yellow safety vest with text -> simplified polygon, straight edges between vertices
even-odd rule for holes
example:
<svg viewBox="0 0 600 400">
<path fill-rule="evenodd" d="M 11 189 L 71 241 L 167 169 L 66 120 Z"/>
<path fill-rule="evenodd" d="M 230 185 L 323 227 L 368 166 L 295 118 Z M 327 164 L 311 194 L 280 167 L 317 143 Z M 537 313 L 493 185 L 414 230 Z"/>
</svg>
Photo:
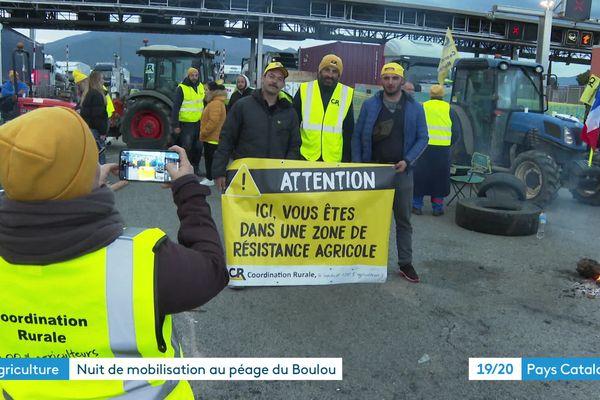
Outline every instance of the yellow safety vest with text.
<svg viewBox="0 0 600 400">
<path fill-rule="evenodd" d="M 343 123 L 352 102 L 353 89 L 340 83 L 336 85 L 326 110 L 323 107 L 318 81 L 312 81 L 300 84 L 300 93 L 302 105 L 302 120 L 300 128 L 302 141 L 301 154 L 306 160 L 315 161 L 321 158 L 328 162 L 341 162 L 343 152 Z"/>
<path fill-rule="evenodd" d="M 435 146 L 450 146 L 452 134 L 451 130 L 452 126 L 452 122 L 450 116 L 450 104 L 444 101 L 435 99 L 424 102 L 423 105 L 425 113 L 429 137 L 428 145 Z"/>
<path fill-rule="evenodd" d="M 203 85 L 200 82 L 197 87 L 197 91 L 191 87 L 183 84 L 177 85 L 182 88 L 183 94 L 183 99 L 179 113 L 179 122 L 197 122 L 201 120 L 202 115 L 204 108 L 204 101 L 205 94 Z"/>
<path fill-rule="evenodd" d="M 155 323 L 156 312 L 154 256 L 153 247 L 166 236 L 164 232 L 157 228 L 143 230 L 129 228 L 117 239 L 106 247 L 72 260 L 45 265 L 17 265 L 0 258 L 0 357 L 15 358 L 62 357 L 109 358 L 173 358 L 182 356 L 180 346 L 174 335 L 171 316 L 166 316 L 162 328 L 163 341 L 157 343 Z M 109 399 L 116 398 L 128 400 L 147 399 L 194 399 L 188 381 L 125 381 L 121 380 L 103 381 L 6 381 L 0 380 L 0 399 L 26 399 L 46 400 L 77 399 Z"/>
</svg>

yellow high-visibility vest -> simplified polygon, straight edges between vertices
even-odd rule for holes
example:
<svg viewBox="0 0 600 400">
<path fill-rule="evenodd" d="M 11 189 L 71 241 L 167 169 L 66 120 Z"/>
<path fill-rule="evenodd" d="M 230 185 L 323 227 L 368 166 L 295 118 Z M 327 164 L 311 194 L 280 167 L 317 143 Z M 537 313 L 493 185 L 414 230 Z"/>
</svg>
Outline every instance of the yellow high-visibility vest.
<svg viewBox="0 0 600 400">
<path fill-rule="evenodd" d="M 328 162 L 341 162 L 343 152 L 343 123 L 352 102 L 353 89 L 340 83 L 336 85 L 326 110 L 323 107 L 318 81 L 312 81 L 300 84 L 300 93 L 302 105 L 302 120 L 300 128 L 302 141 L 301 154 L 306 160 L 313 161 L 321 159 Z"/>
<path fill-rule="evenodd" d="M 452 134 L 451 130 L 452 126 L 452 122 L 450 116 L 450 104 L 442 100 L 433 99 L 423 103 L 426 119 L 428 129 L 429 139 L 428 145 L 435 146 L 450 146 Z"/>
<path fill-rule="evenodd" d="M 281 99 L 286 100 L 290 103 L 294 102 L 293 101 L 293 98 L 288 93 L 281 90 L 278 94 L 278 99 Z"/>
<path fill-rule="evenodd" d="M 192 87 L 182 84 L 177 85 L 182 88 L 183 94 L 183 101 L 180 108 L 179 117 L 179 122 L 196 122 L 201 120 L 202 115 L 204 108 L 204 104 L 203 102 L 205 95 L 203 84 L 199 82 L 196 92 Z"/>
<path fill-rule="evenodd" d="M 163 340 L 157 343 L 155 319 L 156 308 L 155 290 L 154 247 L 166 234 L 157 228 L 142 230 L 129 228 L 117 239 L 106 247 L 72 260 L 45 265 L 17 265 L 0 258 L 0 357 L 63 357 L 110 358 L 119 357 L 164 358 L 182 357 L 181 348 L 174 336 L 171 316 L 166 316 L 162 328 Z M 0 393 L 5 395 L 0 398 L 45 400 L 74 399 L 110 399 L 116 397 L 120 399 L 194 399 L 188 381 L 46 381 L 0 381 Z"/>
<path fill-rule="evenodd" d="M 115 110 L 111 97 L 109 94 L 107 94 L 105 95 L 106 99 L 106 109 L 108 118 L 111 118 Z"/>
</svg>

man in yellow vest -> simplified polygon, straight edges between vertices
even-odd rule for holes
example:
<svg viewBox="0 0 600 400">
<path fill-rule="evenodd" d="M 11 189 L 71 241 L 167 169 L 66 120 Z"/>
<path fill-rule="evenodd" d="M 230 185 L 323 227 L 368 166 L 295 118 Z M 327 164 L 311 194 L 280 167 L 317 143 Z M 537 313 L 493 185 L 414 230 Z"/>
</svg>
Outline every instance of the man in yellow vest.
<svg viewBox="0 0 600 400">
<path fill-rule="evenodd" d="M 202 146 L 199 141 L 200 123 L 204 106 L 204 101 L 205 93 L 204 86 L 199 80 L 199 71 L 192 67 L 187 70 L 187 76 L 178 86 L 176 90 L 173 105 L 171 120 L 175 141 L 186 150 L 188 158 L 193 166 L 196 173 L 202 154 Z"/>
<path fill-rule="evenodd" d="M 95 140 L 85 121 L 74 111 L 60 106 L 32 111 L 0 127 L 0 182 L 6 193 L 0 197 L 0 355 L 13 357 L 160 358 L 182 357 L 180 345 L 174 333 L 171 314 L 195 308 L 207 302 L 224 288 L 228 282 L 223 251 L 206 197 L 211 190 L 199 184 L 183 149 L 174 145 L 171 149 L 181 155 L 180 169 L 167 163 L 167 169 L 173 180 L 172 189 L 180 220 L 178 236 L 181 245 L 170 241 L 164 232 L 157 228 L 144 229 L 124 228 L 121 216 L 115 208 L 113 191 L 127 182 L 107 183 L 107 174 L 118 172 L 117 164 L 99 165 Z M 172 380 L 144 381 L 14 381 L 0 380 L 0 398 L 18 400 L 127 398 L 138 399 L 194 399 L 189 382 Z"/>
<path fill-rule="evenodd" d="M 444 214 L 444 197 L 450 193 L 450 146 L 460 137 L 460 124 L 457 116 L 448 103 L 443 100 L 444 88 L 440 85 L 433 85 L 430 90 L 430 99 L 423 104 L 425 112 L 429 136 L 428 146 L 416 166 L 414 174 L 414 188 L 412 212 L 417 215 L 422 215 L 422 209 L 424 205 L 424 196 L 431 195 L 432 211 L 433 216 L 440 216 Z"/>
<path fill-rule="evenodd" d="M 323 57 L 318 67 L 318 80 L 302 83 L 293 100 L 293 104 L 300 120 L 300 129 L 302 141 L 301 154 L 308 161 L 351 162 L 351 141 L 354 128 L 354 120 L 352 103 L 353 95 L 353 89 L 339 82 L 343 69 L 342 60 L 334 54 L 330 54 Z"/>
</svg>

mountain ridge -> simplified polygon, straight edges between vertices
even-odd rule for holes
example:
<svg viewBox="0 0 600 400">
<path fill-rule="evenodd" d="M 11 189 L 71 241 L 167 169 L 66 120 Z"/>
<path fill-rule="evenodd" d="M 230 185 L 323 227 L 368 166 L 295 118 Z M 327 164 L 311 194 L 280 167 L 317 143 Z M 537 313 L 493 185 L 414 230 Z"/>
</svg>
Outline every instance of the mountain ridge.
<svg viewBox="0 0 600 400">
<path fill-rule="evenodd" d="M 143 57 L 137 55 L 136 51 L 144 45 L 143 40 L 148 38 L 148 44 L 152 45 L 159 44 L 167 44 L 182 47 L 208 48 L 212 50 L 225 51 L 225 64 L 240 65 L 242 58 L 248 57 L 250 52 L 250 40 L 246 38 L 229 37 L 217 35 L 183 35 L 107 32 L 89 32 L 72 36 L 44 44 L 44 54 L 51 54 L 57 62 L 67 60 L 67 45 L 68 47 L 68 60 L 83 62 L 93 68 L 97 62 L 113 62 L 115 53 L 120 54 L 122 65 L 128 69 L 133 77 L 143 77 Z M 264 51 L 296 51 L 290 48 L 283 50 L 263 44 Z M 222 62 L 223 56 L 218 56 L 215 61 Z"/>
</svg>

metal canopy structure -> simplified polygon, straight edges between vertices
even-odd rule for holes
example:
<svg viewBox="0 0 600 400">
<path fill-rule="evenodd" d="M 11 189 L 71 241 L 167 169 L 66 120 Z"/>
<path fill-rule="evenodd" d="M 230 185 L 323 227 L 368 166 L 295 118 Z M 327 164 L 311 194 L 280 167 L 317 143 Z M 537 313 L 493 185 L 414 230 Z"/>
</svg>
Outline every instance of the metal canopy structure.
<svg viewBox="0 0 600 400">
<path fill-rule="evenodd" d="M 492 54 L 535 59 L 538 30 L 538 19 L 526 16 L 501 16 L 484 13 L 428 6 L 406 5 L 398 1 L 274 0 L 108 0 L 58 1 L 0 0 L 0 23 L 17 28 L 99 30 L 148 32 L 178 34 L 216 34 L 254 38 L 258 36 L 260 24 L 264 39 L 301 40 L 305 39 L 334 40 L 381 43 L 394 38 L 409 38 L 442 43 L 447 27 L 451 28 L 459 50 L 479 54 Z M 591 61 L 591 45 L 600 43 L 600 25 L 596 23 L 576 23 L 555 17 L 552 25 L 550 60 L 586 64 Z M 593 33 L 593 42 L 586 46 L 565 46 L 565 35 L 574 30 Z M 516 22 L 522 30 L 522 36 L 516 40 L 508 34 Z"/>
</svg>

